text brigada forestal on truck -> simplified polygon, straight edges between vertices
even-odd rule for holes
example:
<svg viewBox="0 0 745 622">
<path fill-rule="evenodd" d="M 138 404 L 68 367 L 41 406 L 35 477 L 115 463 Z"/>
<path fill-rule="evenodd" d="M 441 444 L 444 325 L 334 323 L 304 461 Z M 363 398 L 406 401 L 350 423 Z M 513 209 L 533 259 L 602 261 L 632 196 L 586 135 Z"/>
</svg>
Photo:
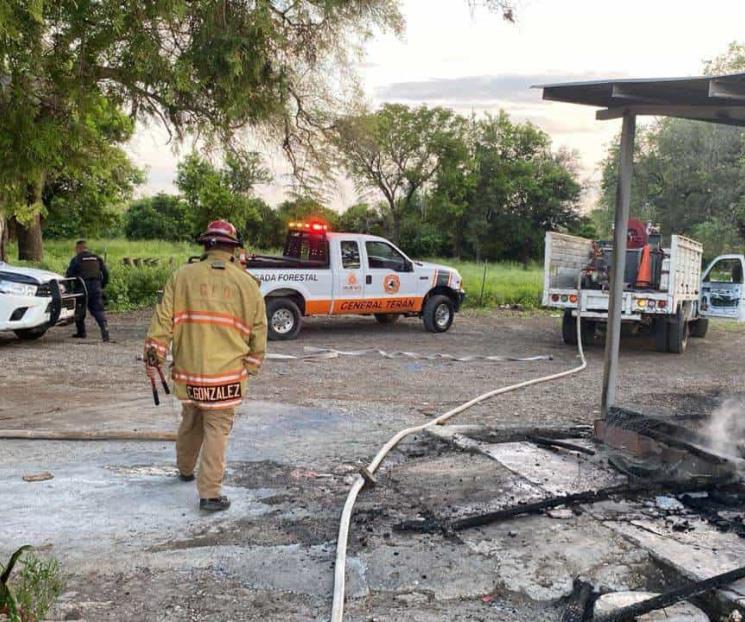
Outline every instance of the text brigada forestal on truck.
<svg viewBox="0 0 745 622">
<path fill-rule="evenodd" d="M 622 323 L 629 330 L 648 329 L 654 334 L 657 351 L 679 353 L 685 352 L 689 336 L 705 337 L 710 317 L 745 321 L 744 256 L 735 254 L 718 256 L 702 273 L 702 244 L 683 236 L 672 234 L 669 247 L 663 247 L 661 235 L 655 228 L 632 219 L 629 224 L 622 310 Z M 562 335 L 567 344 L 577 344 L 576 316 L 578 300 L 582 300 L 582 343 L 592 343 L 598 330 L 608 320 L 610 272 L 613 250 L 612 243 L 552 232 L 546 234 L 543 301 L 544 306 L 563 309 Z M 581 296 L 576 288 L 581 279 Z"/>
<path fill-rule="evenodd" d="M 261 290 L 266 300 L 270 339 L 282 340 L 295 338 L 300 330 L 303 316 L 340 315 L 372 315 L 382 324 L 392 323 L 402 316 L 421 318 L 427 331 L 444 332 L 449 329 L 464 297 L 462 278 L 456 270 L 445 266 L 411 260 L 406 254 L 386 239 L 370 235 L 330 232 L 326 224 L 319 222 L 290 223 L 282 257 L 250 256 L 246 261 L 246 269 L 261 282 Z"/>
</svg>

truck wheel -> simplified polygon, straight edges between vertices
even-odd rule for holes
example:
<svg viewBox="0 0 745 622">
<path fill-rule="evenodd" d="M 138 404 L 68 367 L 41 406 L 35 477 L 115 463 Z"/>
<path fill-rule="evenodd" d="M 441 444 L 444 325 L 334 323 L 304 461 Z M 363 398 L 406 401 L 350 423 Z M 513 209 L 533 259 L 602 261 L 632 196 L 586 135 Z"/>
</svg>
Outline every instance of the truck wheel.
<svg viewBox="0 0 745 622">
<path fill-rule="evenodd" d="M 668 322 L 666 318 L 658 318 L 654 320 L 654 326 L 655 348 L 658 352 L 668 352 Z"/>
<path fill-rule="evenodd" d="M 565 310 L 564 313 L 562 323 L 562 337 L 565 344 L 570 345 L 577 345 L 578 341 L 576 319 L 569 310 Z"/>
<path fill-rule="evenodd" d="M 679 309 L 675 316 L 670 322 L 668 328 L 668 351 L 677 354 L 683 354 L 687 348 L 689 332 L 689 327 L 682 309 Z"/>
<path fill-rule="evenodd" d="M 378 323 L 386 325 L 387 324 L 392 324 L 396 322 L 401 318 L 400 314 L 375 314 L 374 316 Z"/>
<path fill-rule="evenodd" d="M 301 324 L 302 320 L 300 311 L 296 303 L 288 298 L 269 298 L 266 303 L 268 326 L 268 338 L 271 340 L 291 340 L 296 338 L 301 328 Z"/>
<path fill-rule="evenodd" d="M 562 323 L 562 337 L 565 344 L 576 346 L 578 342 L 577 337 L 577 320 L 569 310 L 565 310 Z M 597 329 L 597 322 L 589 320 L 581 320 L 581 331 L 583 346 L 592 345 L 595 341 Z"/>
<path fill-rule="evenodd" d="M 699 318 L 699 319 L 691 323 L 691 327 L 690 336 L 696 338 L 703 338 L 707 336 L 709 325 L 709 318 Z"/>
<path fill-rule="evenodd" d="M 40 339 L 48 330 L 48 326 L 41 326 L 32 328 L 15 330 L 14 333 L 19 339 L 28 341 Z"/>
<path fill-rule="evenodd" d="M 455 309 L 453 302 L 448 296 L 442 295 L 435 295 L 430 298 L 425 305 L 423 310 L 422 317 L 426 330 L 439 333 L 448 331 L 454 319 Z"/>
</svg>

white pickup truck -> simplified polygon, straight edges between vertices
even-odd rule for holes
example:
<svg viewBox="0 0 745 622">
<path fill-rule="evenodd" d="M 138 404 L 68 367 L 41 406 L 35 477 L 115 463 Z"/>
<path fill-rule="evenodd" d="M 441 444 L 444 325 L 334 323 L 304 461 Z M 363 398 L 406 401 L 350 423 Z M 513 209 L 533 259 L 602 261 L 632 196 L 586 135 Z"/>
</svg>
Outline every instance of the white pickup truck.
<svg viewBox="0 0 745 622">
<path fill-rule="evenodd" d="M 663 352 L 683 353 L 686 349 L 689 336 L 704 337 L 708 329 L 709 318 L 724 318 L 745 321 L 745 290 L 743 283 L 745 255 L 725 255 L 717 257 L 701 274 L 703 248 L 699 242 L 674 234 L 669 248 L 662 248 L 658 238 L 650 237 L 648 259 L 643 257 L 645 243 L 628 251 L 622 311 L 623 326 L 632 331 L 642 327 L 651 329 L 655 337 L 656 350 Z M 609 302 L 609 269 L 612 253 L 610 245 L 579 237 L 549 231 L 546 236 L 545 251 L 543 305 L 563 310 L 562 336 L 567 344 L 577 344 L 576 318 L 578 297 L 577 284 L 581 280 L 582 317 L 582 339 L 585 344 L 594 340 L 598 326 L 607 322 Z M 646 274 L 640 277 L 643 261 L 647 261 Z"/>
<path fill-rule="evenodd" d="M 40 338 L 51 326 L 73 323 L 77 304 L 85 304 L 84 294 L 73 294 L 75 279 L 68 279 L 53 272 L 31 268 L 12 266 L 0 260 L 0 331 L 13 331 L 19 339 L 32 340 Z"/>
<path fill-rule="evenodd" d="M 261 282 L 261 290 L 266 300 L 270 339 L 286 340 L 295 338 L 300 331 L 303 316 L 337 315 L 372 315 L 382 324 L 392 323 L 402 316 L 422 318 L 426 330 L 443 333 L 448 330 L 464 298 L 462 278 L 456 270 L 443 266 L 410 260 L 401 250 L 385 239 L 369 235 L 329 232 L 323 223 L 291 223 L 282 257 L 252 256 L 246 260 L 246 270 Z"/>
</svg>

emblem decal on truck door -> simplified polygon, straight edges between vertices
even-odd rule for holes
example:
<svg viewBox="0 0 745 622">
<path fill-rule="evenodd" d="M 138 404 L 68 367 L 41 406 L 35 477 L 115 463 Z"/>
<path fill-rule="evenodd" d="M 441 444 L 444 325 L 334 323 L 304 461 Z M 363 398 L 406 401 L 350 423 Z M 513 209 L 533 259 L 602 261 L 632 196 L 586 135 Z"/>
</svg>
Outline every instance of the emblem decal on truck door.
<svg viewBox="0 0 745 622">
<path fill-rule="evenodd" d="M 384 288 L 385 292 L 389 294 L 394 294 L 399 292 L 400 286 L 400 280 L 398 276 L 394 274 L 384 276 Z"/>
</svg>

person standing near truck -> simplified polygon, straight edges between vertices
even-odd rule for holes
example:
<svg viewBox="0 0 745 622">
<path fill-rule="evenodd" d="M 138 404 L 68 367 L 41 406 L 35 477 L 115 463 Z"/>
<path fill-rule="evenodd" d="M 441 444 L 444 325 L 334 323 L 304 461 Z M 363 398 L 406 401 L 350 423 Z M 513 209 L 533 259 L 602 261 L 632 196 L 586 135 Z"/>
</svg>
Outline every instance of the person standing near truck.
<svg viewBox="0 0 745 622">
<path fill-rule="evenodd" d="M 66 278 L 80 278 L 84 282 L 87 298 L 87 308 L 96 321 L 100 329 L 103 342 L 109 342 L 110 338 L 104 306 L 104 292 L 109 280 L 109 274 L 103 259 L 88 250 L 86 241 L 81 239 L 76 242 L 75 249 L 75 256 L 71 261 L 66 272 Z M 77 332 L 72 336 L 76 338 L 87 338 L 85 321 L 86 313 L 86 304 L 77 306 L 75 321 Z"/>
<path fill-rule="evenodd" d="M 205 246 L 205 253 L 199 262 L 188 264 L 174 273 L 166 284 L 161 301 L 155 310 L 145 342 L 145 359 L 147 375 L 152 379 L 157 378 L 158 367 L 164 364 L 170 347 L 173 358 L 172 374 L 176 395 L 183 403 L 182 418 L 177 437 L 176 448 L 179 476 L 182 481 L 193 481 L 198 459 L 201 452 L 197 483 L 201 509 L 207 511 L 227 510 L 231 501 L 221 493 L 226 461 L 226 450 L 236 411 L 246 393 L 248 377 L 257 374 L 264 360 L 267 337 L 267 321 L 264 300 L 257 281 L 244 270 L 234 252 L 241 244 L 235 226 L 221 219 L 211 223 L 197 241 Z"/>
</svg>

